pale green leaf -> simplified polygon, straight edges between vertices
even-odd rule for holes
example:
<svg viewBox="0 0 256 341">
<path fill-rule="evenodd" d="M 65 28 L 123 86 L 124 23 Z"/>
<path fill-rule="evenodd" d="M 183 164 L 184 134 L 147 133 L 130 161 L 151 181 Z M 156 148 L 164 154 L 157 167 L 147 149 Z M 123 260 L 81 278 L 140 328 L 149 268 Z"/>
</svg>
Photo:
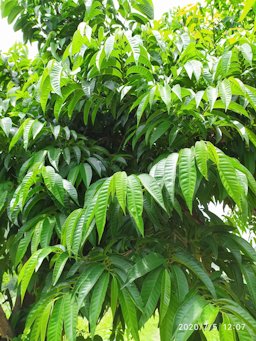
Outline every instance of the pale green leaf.
<svg viewBox="0 0 256 341">
<path fill-rule="evenodd" d="M 195 149 L 196 163 L 198 168 L 203 176 L 207 179 L 208 179 L 208 167 L 207 163 L 209 158 L 207 145 L 206 144 L 204 141 L 197 141 L 195 145 Z"/>
<path fill-rule="evenodd" d="M 216 297 L 216 294 L 214 285 L 206 271 L 202 268 L 201 264 L 194 259 L 191 255 L 186 252 L 182 250 L 178 250 L 174 255 L 173 257 L 175 261 L 185 266 L 195 274 L 205 285 L 212 295 L 214 297 Z"/>
<path fill-rule="evenodd" d="M 165 161 L 164 170 L 164 183 L 167 190 L 170 196 L 171 201 L 174 206 L 175 189 L 176 175 L 178 160 L 179 156 L 178 153 L 173 153 L 167 157 Z"/>
<path fill-rule="evenodd" d="M 116 194 L 118 202 L 124 213 L 125 213 L 126 209 L 126 204 L 127 186 L 127 174 L 124 172 L 119 172 L 114 175 L 114 181 Z"/>
<path fill-rule="evenodd" d="M 95 286 L 92 293 L 90 304 L 89 314 L 90 330 L 91 334 L 94 335 L 98 318 L 102 309 L 109 283 L 109 273 L 105 272 L 101 276 Z"/>
<path fill-rule="evenodd" d="M 197 175 L 197 170 L 196 172 L 195 162 L 194 151 L 191 149 L 187 148 L 181 150 L 179 156 L 179 181 L 183 196 L 189 209 L 190 213 L 192 213 L 192 206 L 194 197 Z"/>
<path fill-rule="evenodd" d="M 232 92 L 230 82 L 228 79 L 224 79 L 220 84 L 219 82 L 219 90 L 220 96 L 225 106 L 225 107 L 226 112 L 229 107 L 232 97 Z"/>
<path fill-rule="evenodd" d="M 144 234 L 144 226 L 142 218 L 143 206 L 143 195 L 142 190 L 139 179 L 134 175 L 130 175 L 128 178 L 127 197 L 127 204 L 128 210 L 130 214 L 133 218 L 139 230 L 142 235 Z"/>
<path fill-rule="evenodd" d="M 110 190 L 110 183 L 111 185 L 112 178 L 108 178 L 102 185 L 98 193 L 98 196 L 95 208 L 95 218 L 99 239 L 100 242 L 103 233 L 106 221 L 108 202 L 109 202 Z"/>
</svg>

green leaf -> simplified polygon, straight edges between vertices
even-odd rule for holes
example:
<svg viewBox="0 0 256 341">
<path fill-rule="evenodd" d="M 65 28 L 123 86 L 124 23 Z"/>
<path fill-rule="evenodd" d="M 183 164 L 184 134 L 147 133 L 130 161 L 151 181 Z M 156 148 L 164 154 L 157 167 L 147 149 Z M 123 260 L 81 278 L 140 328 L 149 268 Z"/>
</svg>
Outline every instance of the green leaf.
<svg viewBox="0 0 256 341">
<path fill-rule="evenodd" d="M 176 293 L 173 292 L 171 296 L 171 301 L 170 299 L 171 304 L 169 304 L 168 309 L 164 318 L 162 321 L 160 319 L 160 323 L 159 325 L 160 329 L 160 333 L 161 341 L 168 341 L 172 339 L 173 335 L 173 331 L 175 316 L 179 303 L 177 299 Z"/>
<path fill-rule="evenodd" d="M 239 207 L 241 207 L 241 200 L 244 194 L 244 192 L 243 188 L 238 180 L 236 171 L 231 161 L 225 154 L 218 150 L 217 151 L 218 157 L 218 161 L 217 166 L 220 177 L 221 180 L 227 192 L 234 201 L 238 206 Z"/>
<path fill-rule="evenodd" d="M 142 43 L 141 37 L 138 35 L 136 35 L 132 36 L 132 32 L 130 31 L 126 31 L 125 35 L 128 43 L 133 54 L 134 59 L 136 66 L 134 66 L 128 69 L 128 71 L 127 75 L 129 75 L 131 73 L 147 73 L 149 78 L 149 72 L 146 68 L 143 67 L 144 70 L 140 70 L 140 67 L 137 66 L 140 55 L 140 47 Z M 152 76 L 152 75 L 150 76 L 151 78 Z"/>
<path fill-rule="evenodd" d="M 9 134 L 12 127 L 12 122 L 11 118 L 7 117 L 3 117 L 5 118 L 0 119 L 0 126 L 4 132 L 7 137 L 9 137 Z"/>
<path fill-rule="evenodd" d="M 232 92 L 230 82 L 228 79 L 224 79 L 220 84 L 219 82 L 219 90 L 220 96 L 225 106 L 225 112 L 228 109 L 231 102 L 232 96 Z M 213 108 L 212 106 L 211 111 Z"/>
<path fill-rule="evenodd" d="M 79 205 L 78 200 L 78 194 L 75 187 L 72 184 L 72 183 L 65 179 L 62 179 L 62 182 L 63 188 L 67 193 L 72 200 L 78 205 Z"/>
<path fill-rule="evenodd" d="M 98 318 L 102 309 L 106 294 L 109 282 L 109 273 L 104 272 L 101 276 L 95 286 L 92 293 L 90 304 L 89 316 L 90 328 L 90 332 L 93 336 L 94 335 Z"/>
<path fill-rule="evenodd" d="M 46 217 L 46 219 L 44 219 L 42 229 L 40 241 L 40 244 L 42 248 L 49 246 L 51 239 L 53 231 L 54 226 L 56 222 L 54 218 L 53 220 L 52 217 Z"/>
<path fill-rule="evenodd" d="M 151 72 L 146 68 L 142 66 L 132 66 L 128 69 L 127 73 L 127 77 L 128 76 L 132 74 L 138 74 L 142 77 L 145 78 L 146 81 L 153 81 L 153 76 Z"/>
<path fill-rule="evenodd" d="M 180 84 L 177 84 L 173 86 L 171 90 L 180 100 L 181 102 L 182 100 L 181 88 Z"/>
<path fill-rule="evenodd" d="M 35 120 L 32 127 L 32 136 L 34 140 L 42 130 L 44 126 L 44 123 L 38 122 L 40 121 Z"/>
<path fill-rule="evenodd" d="M 68 116 L 71 120 L 73 113 L 73 112 L 77 104 L 81 99 L 84 95 L 84 94 L 83 90 L 79 89 L 80 90 L 76 90 L 73 95 L 71 100 L 70 101 L 68 105 Z"/>
<path fill-rule="evenodd" d="M 246 97 L 251 105 L 254 109 L 255 111 L 256 109 L 256 89 L 250 86 L 246 85 L 245 88 L 246 93 Z"/>
<path fill-rule="evenodd" d="M 178 160 L 179 156 L 178 153 L 173 153 L 167 157 L 165 161 L 164 170 L 164 183 L 167 190 L 170 196 L 171 201 L 174 206 L 175 190 L 176 173 Z"/>
<path fill-rule="evenodd" d="M 40 102 L 43 112 L 47 111 L 46 110 L 46 107 L 49 96 L 52 89 L 51 82 L 50 83 L 50 78 L 51 77 L 47 76 L 46 77 L 40 85 Z"/>
<path fill-rule="evenodd" d="M 109 201 L 110 191 L 110 187 L 112 179 L 113 178 L 108 178 L 102 185 L 100 189 L 99 188 L 98 196 L 95 208 L 95 218 L 99 239 L 100 242 L 103 233 L 106 221 L 108 203 Z"/>
<path fill-rule="evenodd" d="M 238 246 L 239 250 L 240 250 L 249 258 L 254 262 L 256 262 L 256 252 L 255 250 L 250 243 L 243 238 L 236 235 L 231 234 L 230 237 L 231 239 L 235 241 L 235 242 Z"/>
<path fill-rule="evenodd" d="M 218 89 L 210 86 L 206 90 L 207 97 L 209 102 L 210 108 L 210 110 L 211 112 L 214 107 L 214 105 L 218 97 Z"/>
<path fill-rule="evenodd" d="M 231 64 L 232 54 L 232 50 L 226 52 L 221 56 L 217 65 L 217 66 L 214 78 L 216 80 L 220 78 L 224 78 L 229 72 Z"/>
<path fill-rule="evenodd" d="M 129 331 L 132 335 L 134 341 L 138 341 L 140 340 L 138 332 L 138 320 L 136 308 L 133 302 L 127 289 L 123 288 L 120 292 L 119 297 L 121 307 L 124 319 Z"/>
<path fill-rule="evenodd" d="M 18 265 L 24 256 L 27 250 L 29 243 L 30 243 L 33 231 L 28 231 L 30 232 L 26 232 L 25 236 L 20 241 L 16 252 L 15 259 L 15 264 L 14 262 L 15 268 Z"/>
<path fill-rule="evenodd" d="M 241 51 L 245 60 L 252 66 L 253 56 L 253 52 L 251 46 L 247 43 L 245 43 L 241 45 L 240 48 Z"/>
<path fill-rule="evenodd" d="M 77 89 L 80 89 L 80 86 L 77 84 L 69 84 L 64 88 L 62 90 L 62 97 L 58 97 L 56 101 L 55 100 L 54 109 L 54 115 L 56 119 L 58 119 L 63 106 L 68 97 Z"/>
<path fill-rule="evenodd" d="M 228 110 L 230 110 L 240 115 L 242 115 L 246 117 L 250 117 L 249 116 L 247 112 L 244 108 L 244 107 L 239 104 L 235 102 L 231 102 L 228 107 Z M 222 101 L 218 100 L 217 100 L 214 105 L 214 109 L 225 109 L 225 105 Z"/>
<path fill-rule="evenodd" d="M 21 125 L 18 130 L 17 130 L 10 143 L 9 147 L 9 151 L 11 151 L 11 150 L 16 144 L 22 136 L 24 131 L 24 127 L 29 123 L 31 119 L 29 118 L 27 118 Z"/>
<path fill-rule="evenodd" d="M 22 268 L 19 274 L 18 279 L 18 283 L 22 284 L 21 285 L 21 290 L 20 288 L 21 294 L 21 300 L 23 301 L 26 291 L 32 276 L 34 272 L 37 265 L 38 259 L 38 257 L 41 252 L 41 250 L 39 250 L 33 254 L 25 264 Z"/>
<path fill-rule="evenodd" d="M 166 159 L 162 159 L 152 167 L 149 174 L 157 180 L 157 181 L 162 182 L 163 182 L 164 177 L 165 167 Z"/>
<path fill-rule="evenodd" d="M 45 184 L 47 188 L 53 195 L 57 200 L 60 203 L 64 206 L 64 201 L 65 191 L 63 187 L 63 180 L 59 174 L 55 173 L 54 169 L 49 166 L 43 167 L 42 172 L 42 173 Z"/>
<path fill-rule="evenodd" d="M 74 297 L 69 293 L 66 293 L 64 297 L 64 329 L 67 340 L 74 341 L 76 340 L 76 332 L 78 316 L 78 308 L 77 303 Z"/>
<path fill-rule="evenodd" d="M 207 304 L 207 301 L 203 298 L 198 295 L 193 295 L 192 297 L 188 297 L 185 301 L 179 308 L 175 316 L 175 324 L 176 328 L 175 333 L 175 341 L 183 341 L 188 340 L 190 335 L 194 332 L 194 328 L 188 328 L 187 330 L 179 327 L 180 324 L 183 325 L 185 324 L 194 326 L 198 321 L 205 305 Z"/>
<path fill-rule="evenodd" d="M 106 60 L 108 60 L 113 50 L 115 42 L 115 36 L 112 36 L 112 35 L 108 37 L 105 42 L 105 48 Z"/>
<path fill-rule="evenodd" d="M 36 224 L 33 235 L 31 242 L 31 254 L 32 254 L 37 251 L 41 238 L 42 231 L 43 225 L 43 221 L 41 220 Z"/>
<path fill-rule="evenodd" d="M 58 167 L 59 161 L 61 154 L 61 149 L 59 148 L 50 148 L 48 151 L 48 158 L 52 166 L 58 171 Z"/>
<path fill-rule="evenodd" d="M 52 60 L 52 66 L 50 66 L 50 81 L 53 92 L 59 95 L 60 96 L 62 96 L 61 91 L 60 81 L 61 81 L 62 65 L 58 62 L 54 60 L 53 62 Z"/>
<path fill-rule="evenodd" d="M 84 215 L 85 211 L 85 209 L 76 209 L 67 217 L 62 228 L 62 233 L 61 237 L 62 241 L 62 244 L 66 246 L 69 253 L 74 252 L 76 254 L 79 248 L 81 241 L 82 235 L 83 221 L 80 220 L 83 215 Z"/>
<path fill-rule="evenodd" d="M 25 123 L 27 124 L 24 125 L 23 138 L 23 142 L 24 148 L 26 151 L 28 146 L 29 140 L 31 138 L 32 134 L 32 126 L 34 122 L 35 121 L 31 120 Z"/>
<path fill-rule="evenodd" d="M 156 269 L 156 270 L 151 272 L 144 278 L 141 291 L 141 295 L 144 305 L 143 309 L 143 313 L 141 317 L 139 322 L 139 326 L 143 326 L 149 319 L 153 314 L 156 308 L 160 295 L 160 281 L 161 283 L 160 269 Z"/>
<path fill-rule="evenodd" d="M 208 153 L 208 149 L 206 143 L 203 141 L 197 141 L 195 145 L 195 149 L 196 163 L 199 170 L 204 177 L 208 180 L 208 168 L 207 163 L 209 158 Z"/>
<path fill-rule="evenodd" d="M 144 96 L 140 103 L 136 112 L 137 121 L 137 125 L 139 125 L 141 118 L 148 104 L 149 100 L 149 96 L 147 95 L 145 96 Z"/>
<path fill-rule="evenodd" d="M 188 148 L 181 150 L 179 154 L 179 181 L 183 196 L 185 200 L 191 214 L 192 214 L 192 206 L 195 190 L 197 175 L 195 164 L 194 151 L 191 149 Z"/>
<path fill-rule="evenodd" d="M 216 296 L 215 288 L 210 278 L 206 272 L 202 267 L 201 264 L 191 257 L 191 255 L 184 251 L 180 250 L 179 250 L 174 254 L 173 258 L 175 261 L 185 266 L 195 274 L 205 285 L 212 295 L 213 297 L 217 297 Z"/>
<path fill-rule="evenodd" d="M 239 317 L 229 314 L 228 313 L 228 317 L 232 324 L 233 325 L 237 325 L 241 326 L 240 330 L 236 330 L 237 335 L 238 333 L 239 341 L 251 341 L 255 336 L 255 334 L 249 330 L 247 326 L 244 322 L 244 321 L 239 318 Z M 236 341 L 236 339 L 234 340 Z M 224 341 L 226 341 L 225 339 Z"/>
<path fill-rule="evenodd" d="M 229 327 L 232 326 L 232 323 L 227 313 L 222 312 L 222 317 L 223 321 L 221 325 L 220 326 L 219 330 L 220 336 L 220 340 L 225 341 L 236 341 L 236 338 L 234 330 L 231 328 Z"/>
<path fill-rule="evenodd" d="M 84 183 L 84 185 L 86 186 L 87 190 L 90 185 L 92 178 L 92 169 L 90 165 L 86 163 L 79 165 L 80 173 L 80 174 Z"/>
<path fill-rule="evenodd" d="M 90 269 L 86 269 L 80 276 L 76 283 L 74 290 L 74 292 L 78 294 L 78 305 L 80 308 L 84 301 L 84 300 L 88 294 L 92 289 L 100 277 L 104 270 L 104 267 L 100 264 L 94 264 Z"/>
<path fill-rule="evenodd" d="M 126 209 L 126 204 L 127 186 L 127 181 L 128 181 L 126 172 L 117 172 L 114 176 L 114 181 L 116 194 L 118 202 L 124 213 L 125 215 Z"/>
<path fill-rule="evenodd" d="M 205 91 L 201 90 L 202 91 L 198 91 L 195 95 L 196 106 L 197 110 L 200 105 L 202 99 L 205 93 Z"/>
<path fill-rule="evenodd" d="M 49 320 L 52 309 L 52 307 L 54 303 L 54 301 L 50 301 L 45 308 L 41 316 L 40 323 L 40 337 L 41 341 L 44 341 L 46 338 L 47 327 Z"/>
<path fill-rule="evenodd" d="M 243 21 L 247 15 L 250 10 L 252 9 L 256 2 L 256 0 L 246 0 L 244 4 L 244 7 L 239 19 L 239 21 Z"/>
<path fill-rule="evenodd" d="M 216 300 L 216 302 L 220 307 L 221 311 L 228 312 L 234 315 L 238 318 L 245 323 L 245 325 L 249 327 L 254 334 L 255 336 L 256 332 L 256 323 L 255 319 L 251 315 L 251 314 L 237 303 L 234 301 L 227 299 L 222 298 L 224 299 L 220 299 Z"/>
<path fill-rule="evenodd" d="M 152 0 L 132 0 L 132 6 L 140 12 L 148 17 L 148 19 L 154 20 L 154 8 Z"/>
<path fill-rule="evenodd" d="M 61 341 L 62 337 L 62 331 L 64 319 L 63 299 L 61 298 L 60 298 L 55 302 L 51 317 L 50 318 L 47 333 L 47 341 Z"/>
<path fill-rule="evenodd" d="M 170 272 L 166 269 L 165 269 L 162 274 L 161 285 L 161 291 L 160 306 L 159 310 L 160 318 L 160 323 L 162 322 L 165 317 L 166 313 L 167 313 L 171 298 L 171 281 Z"/>
<path fill-rule="evenodd" d="M 159 186 L 157 181 L 151 176 L 147 174 L 142 174 L 138 176 L 142 184 L 147 191 L 162 208 L 166 211 L 166 209 L 164 204 L 163 197 L 160 186 Z"/>
<path fill-rule="evenodd" d="M 133 218 L 134 219 L 139 230 L 142 235 L 144 234 L 144 226 L 142 218 L 143 206 L 143 195 L 142 190 L 139 179 L 134 175 L 130 175 L 128 178 L 127 197 L 127 204 L 128 210 L 130 214 Z"/>
<path fill-rule="evenodd" d="M 111 283 L 111 293 L 110 297 L 111 301 L 111 309 L 113 318 L 114 318 L 117 306 L 118 299 L 119 295 L 119 288 L 117 280 L 113 275 Z"/>
<path fill-rule="evenodd" d="M 191 79 L 193 74 L 194 74 L 197 81 L 198 82 L 200 78 L 202 70 L 202 63 L 200 61 L 196 60 L 189 60 L 184 66 L 185 69 L 187 73 L 189 78 Z"/>
<path fill-rule="evenodd" d="M 162 101 L 164 102 L 167 108 L 168 113 L 170 110 L 171 105 L 172 101 L 171 96 L 171 90 L 168 84 L 163 85 L 165 86 L 159 85 L 159 90 Z"/>
<path fill-rule="evenodd" d="M 152 134 L 150 138 L 150 147 L 152 147 L 157 140 L 167 132 L 170 127 L 171 123 L 167 121 L 165 121 L 163 122 L 155 128 L 154 129 Z"/>
<path fill-rule="evenodd" d="M 159 254 L 151 252 L 151 253 L 143 257 L 136 262 L 129 271 L 128 274 L 128 283 L 133 283 L 136 279 L 141 277 L 157 268 L 164 263 L 164 258 Z"/>
<path fill-rule="evenodd" d="M 54 270 L 53 269 L 53 274 L 52 278 L 53 286 L 56 284 L 61 275 L 67 261 L 69 257 L 68 258 L 68 253 L 64 252 L 59 255 L 55 263 Z"/>
</svg>

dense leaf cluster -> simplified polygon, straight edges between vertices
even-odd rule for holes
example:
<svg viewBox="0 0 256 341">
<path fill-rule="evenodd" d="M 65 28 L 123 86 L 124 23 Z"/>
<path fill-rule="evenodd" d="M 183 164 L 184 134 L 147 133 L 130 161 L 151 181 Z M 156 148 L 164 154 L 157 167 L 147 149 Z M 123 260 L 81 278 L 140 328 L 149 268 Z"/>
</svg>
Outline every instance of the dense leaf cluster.
<svg viewBox="0 0 256 341">
<path fill-rule="evenodd" d="M 110 308 L 113 316 L 111 340 L 124 340 L 126 330 L 135 341 L 139 341 L 139 331 L 156 312 L 159 319 L 160 338 L 164 341 L 207 340 L 254 340 L 256 336 L 256 254 L 252 245 L 240 236 L 240 227 L 252 226 L 256 200 L 255 161 L 256 157 L 255 115 L 256 105 L 256 61 L 255 10 L 238 2 L 209 1 L 206 7 L 195 5 L 166 14 L 160 21 L 153 20 L 154 12 L 151 0 L 130 1 L 126 0 L 48 1 L 4 0 L 1 11 L 15 27 L 23 30 L 25 41 L 39 41 L 39 55 L 33 60 L 28 60 L 26 47 L 17 45 L 0 58 L 0 204 L 1 221 L 0 252 L 0 277 L 7 273 L 18 282 L 14 284 L 15 300 L 10 297 L 10 287 L 2 286 L 11 308 L 10 324 L 18 340 L 75 340 L 78 316 L 84 317 L 89 323 L 90 337 L 95 336 L 97 324 Z M 209 211 L 208 206 L 213 201 L 223 202 L 234 212 L 237 220 L 224 221 Z M 182 324 L 191 324 L 199 328 L 180 328 Z M 203 327 L 215 323 L 218 328 Z"/>
</svg>

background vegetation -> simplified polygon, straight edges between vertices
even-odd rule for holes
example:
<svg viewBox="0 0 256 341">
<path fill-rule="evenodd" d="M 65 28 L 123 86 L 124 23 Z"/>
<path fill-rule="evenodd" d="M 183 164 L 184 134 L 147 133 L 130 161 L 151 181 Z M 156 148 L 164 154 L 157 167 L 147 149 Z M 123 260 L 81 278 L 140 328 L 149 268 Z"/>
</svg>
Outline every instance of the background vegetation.
<svg viewBox="0 0 256 341">
<path fill-rule="evenodd" d="M 38 41 L 39 55 L 33 60 L 28 59 L 26 45 L 16 45 L 7 54 L 0 54 L 0 275 L 2 291 L 0 304 L 0 334 L 3 339 L 52 341 L 65 340 L 100 340 L 98 322 L 108 318 L 109 335 L 101 334 L 105 339 L 120 341 L 129 338 L 138 341 L 145 325 L 158 325 L 161 340 L 247 341 L 256 339 L 256 254 L 253 246 L 240 235 L 255 228 L 256 188 L 255 178 L 256 140 L 255 129 L 256 87 L 255 1 L 207 1 L 206 7 L 195 5 L 164 15 L 161 20 L 155 22 L 151 0 L 86 0 L 47 1 L 29 0 L 6 0 L 1 2 L 2 13 L 15 28 L 24 32 L 24 42 Z M 214 200 L 230 207 L 232 216 L 224 221 L 210 212 L 207 206 Z M 88 321 L 88 330 L 80 335 L 82 321 Z"/>
</svg>

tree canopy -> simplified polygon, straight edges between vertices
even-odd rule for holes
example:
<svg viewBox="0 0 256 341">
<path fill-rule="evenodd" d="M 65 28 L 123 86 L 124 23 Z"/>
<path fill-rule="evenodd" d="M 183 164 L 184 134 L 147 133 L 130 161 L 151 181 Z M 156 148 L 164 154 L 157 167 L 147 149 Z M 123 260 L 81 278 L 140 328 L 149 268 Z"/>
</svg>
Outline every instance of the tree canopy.
<svg viewBox="0 0 256 341">
<path fill-rule="evenodd" d="M 111 310 L 113 318 L 110 340 L 123 341 L 128 331 L 134 341 L 140 340 L 139 331 L 155 313 L 159 321 L 160 339 L 164 341 L 207 340 L 247 341 L 256 339 L 256 253 L 254 248 L 242 235 L 249 230 L 255 231 L 256 186 L 255 175 L 256 147 L 255 121 L 256 99 L 256 40 L 255 1 L 207 1 L 206 6 L 192 5 L 166 13 L 161 20 L 155 20 L 152 0 L 67 0 L 63 1 L 5 0 L 1 2 L 2 15 L 17 29 L 23 31 L 24 42 L 38 42 L 39 55 L 30 61 L 26 45 L 17 44 L 6 54 L 0 54 L 0 276 L 3 294 L 11 312 L 8 321 L 0 304 L 0 337 L 16 340 L 75 341 L 78 316 L 85 318 L 89 322 L 90 341 L 97 333 L 97 325 L 107 311 Z M 221 202 L 231 209 L 231 216 L 223 220 L 209 210 L 210 202 Z"/>
</svg>

